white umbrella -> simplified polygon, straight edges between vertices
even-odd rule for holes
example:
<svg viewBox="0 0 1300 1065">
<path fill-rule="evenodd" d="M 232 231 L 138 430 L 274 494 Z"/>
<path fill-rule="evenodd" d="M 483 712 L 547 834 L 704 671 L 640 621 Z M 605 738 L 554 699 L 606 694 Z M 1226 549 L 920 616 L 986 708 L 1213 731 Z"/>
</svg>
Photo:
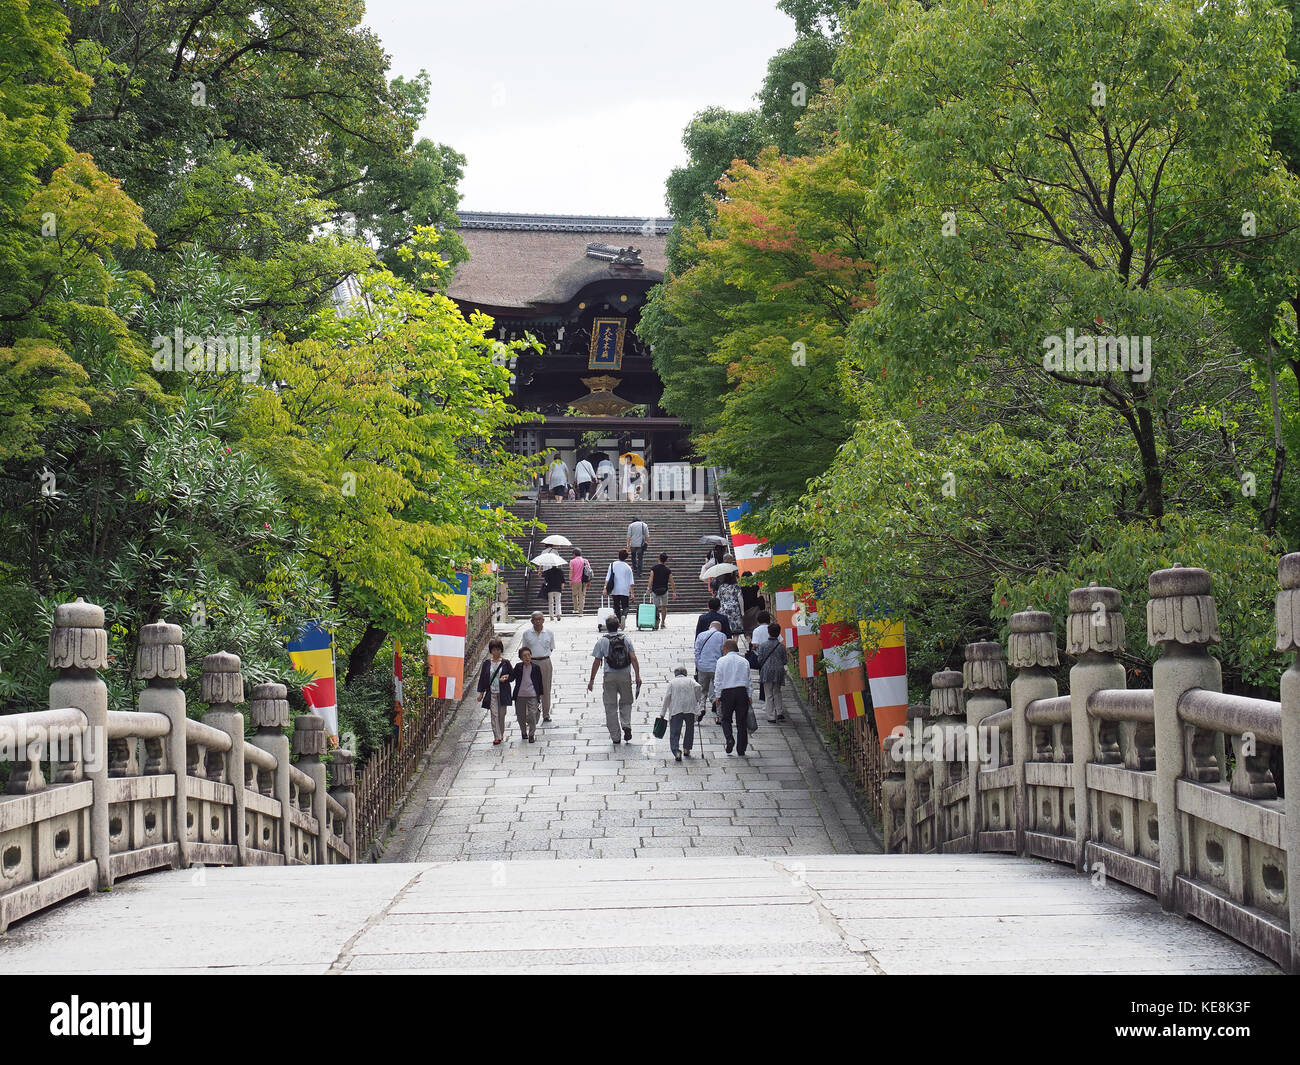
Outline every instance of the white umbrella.
<svg viewBox="0 0 1300 1065">
<path fill-rule="evenodd" d="M 557 547 L 572 547 L 571 541 L 562 535 L 558 534 L 553 534 L 540 541 L 544 544 Z"/>
<path fill-rule="evenodd" d="M 738 571 L 737 565 L 727 563 L 718 563 L 703 571 L 701 575 L 702 578 L 709 579 Z"/>
<path fill-rule="evenodd" d="M 553 552 L 545 552 L 531 560 L 533 565 L 537 565 L 543 568 L 551 568 L 562 567 L 568 564 L 561 556 Z"/>
<path fill-rule="evenodd" d="M 705 544 L 725 546 L 728 542 L 727 538 L 719 535 L 706 535 L 700 537 L 699 542 Z"/>
</svg>

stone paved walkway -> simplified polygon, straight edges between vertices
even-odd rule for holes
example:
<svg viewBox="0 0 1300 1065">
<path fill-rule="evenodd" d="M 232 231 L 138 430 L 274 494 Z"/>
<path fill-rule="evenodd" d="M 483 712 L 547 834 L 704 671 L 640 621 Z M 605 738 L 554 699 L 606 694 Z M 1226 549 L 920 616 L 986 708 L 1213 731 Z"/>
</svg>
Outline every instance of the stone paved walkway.
<svg viewBox="0 0 1300 1065">
<path fill-rule="evenodd" d="M 385 862 L 408 862 L 454 859 L 660 858 L 747 855 L 775 856 L 881 852 L 875 827 L 864 822 L 806 714 L 796 708 L 783 724 L 761 722 L 745 757 L 724 754 L 721 730 L 707 714 L 693 759 L 677 764 L 670 754 L 667 738 L 655 741 L 650 730 L 675 665 L 689 663 L 696 615 L 681 614 L 660 632 L 630 632 L 645 684 L 633 710 L 633 742 L 614 747 L 605 727 L 599 674 L 592 694 L 585 689 L 597 627 L 592 616 L 547 624 L 555 633 L 553 722 L 539 726 L 536 744 L 523 742 L 511 712 L 506 741 L 494 748 L 486 712 L 473 703 L 463 705 L 410 796 L 385 854 Z M 520 622 L 506 649 L 512 659 L 525 622 Z"/>
</svg>

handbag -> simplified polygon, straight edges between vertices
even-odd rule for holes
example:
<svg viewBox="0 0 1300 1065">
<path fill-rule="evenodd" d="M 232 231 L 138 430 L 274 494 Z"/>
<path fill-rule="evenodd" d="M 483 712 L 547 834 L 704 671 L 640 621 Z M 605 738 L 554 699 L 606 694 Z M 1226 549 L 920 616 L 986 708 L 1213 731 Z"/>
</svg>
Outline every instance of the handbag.
<svg viewBox="0 0 1300 1065">
<path fill-rule="evenodd" d="M 752 733 L 757 732 L 758 724 L 752 701 L 750 699 L 747 712 L 747 732 Z"/>
<path fill-rule="evenodd" d="M 663 716 L 659 716 L 654 720 L 652 728 L 653 734 L 656 739 L 660 739 L 665 736 L 667 728 L 667 720 Z"/>
<path fill-rule="evenodd" d="M 607 579 L 605 583 L 605 588 L 606 594 L 613 595 L 614 579 L 612 572 L 612 562 L 607 575 Z"/>
</svg>

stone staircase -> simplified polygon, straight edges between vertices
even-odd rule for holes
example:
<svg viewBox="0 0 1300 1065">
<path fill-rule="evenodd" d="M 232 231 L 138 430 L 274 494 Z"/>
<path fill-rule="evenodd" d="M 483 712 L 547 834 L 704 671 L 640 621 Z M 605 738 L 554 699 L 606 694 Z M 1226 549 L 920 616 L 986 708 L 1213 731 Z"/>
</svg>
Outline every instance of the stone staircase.
<svg viewBox="0 0 1300 1065">
<path fill-rule="evenodd" d="M 678 599 L 670 604 L 670 610 L 703 612 L 708 596 L 706 586 L 697 577 L 707 549 L 699 540 L 704 535 L 725 535 L 713 498 L 698 501 L 541 501 L 538 516 L 547 528 L 536 533 L 532 558 L 545 549 L 542 538 L 557 533 L 566 537 L 590 560 L 593 576 L 587 595 L 586 614 L 595 614 L 607 568 L 625 544 L 628 524 L 637 519 L 645 521 L 651 533 L 643 567 L 643 577 L 634 589 L 638 602 L 645 596 L 651 569 L 661 552 L 666 551 L 675 580 Z M 512 615 L 524 615 L 546 607 L 539 578 L 526 566 L 502 574 L 510 589 L 509 609 Z M 530 500 L 517 503 L 515 513 L 531 517 L 534 502 Z M 563 602 L 566 615 L 572 610 L 572 601 L 566 578 Z M 567 560 L 574 554 L 570 548 L 559 548 L 558 553 Z"/>
</svg>

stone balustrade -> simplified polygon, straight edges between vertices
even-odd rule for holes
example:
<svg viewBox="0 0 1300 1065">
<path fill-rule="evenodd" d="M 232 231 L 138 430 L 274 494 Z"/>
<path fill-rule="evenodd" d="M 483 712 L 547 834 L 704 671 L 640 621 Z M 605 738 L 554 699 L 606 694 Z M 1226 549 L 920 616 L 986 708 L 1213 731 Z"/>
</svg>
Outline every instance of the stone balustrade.
<svg viewBox="0 0 1300 1065">
<path fill-rule="evenodd" d="M 243 680 L 237 655 L 211 654 L 204 660 L 199 693 L 209 708 L 200 721 L 189 718 L 179 682 L 187 678 L 181 628 L 161 621 L 142 628 L 136 675 L 144 684 L 137 711 L 108 711 L 106 687 L 98 672 L 108 664 L 103 609 L 79 600 L 57 607 L 49 644 L 49 664 L 60 671 L 49 692 L 51 710 L 0 716 L 0 762 L 10 764 L 7 793 L 0 797 L 0 932 L 15 920 L 80 892 L 109 889 L 120 878 L 153 869 L 209 865 L 272 865 L 351 862 L 355 860 L 355 766 L 350 752 L 334 752 L 334 789 L 327 793 L 324 721 L 315 714 L 300 715 L 292 739 L 298 765 L 290 761 L 289 709 L 283 684 L 258 684 L 252 694 L 253 740 L 245 741 Z"/>
<path fill-rule="evenodd" d="M 1295 972 L 1300 970 L 1300 604 L 1300 553 L 1280 560 L 1276 649 L 1298 657 L 1281 677 L 1281 702 L 1223 694 L 1219 662 L 1207 650 L 1220 636 L 1209 572 L 1177 566 L 1150 575 L 1147 640 L 1160 649 L 1150 690 L 1129 690 L 1120 661 L 1126 638 L 1118 590 L 1093 586 L 1070 592 L 1065 651 L 1073 658 L 1067 696 L 1056 691 L 1057 645 L 1051 615 L 1033 609 L 1012 615 L 1007 660 L 1016 673 L 1010 684 L 1010 705 L 1001 699 L 1007 676 L 998 644 L 969 644 L 959 687 L 952 672 L 935 673 L 929 705 L 910 708 L 906 734 L 885 739 L 887 773 L 881 786 L 886 846 L 892 852 L 1005 852 L 1071 864 L 1100 886 L 1113 879 L 1158 897 L 1164 908 L 1207 923 Z M 1278 746 L 1283 752 L 1283 800 L 1271 767 Z"/>
</svg>

